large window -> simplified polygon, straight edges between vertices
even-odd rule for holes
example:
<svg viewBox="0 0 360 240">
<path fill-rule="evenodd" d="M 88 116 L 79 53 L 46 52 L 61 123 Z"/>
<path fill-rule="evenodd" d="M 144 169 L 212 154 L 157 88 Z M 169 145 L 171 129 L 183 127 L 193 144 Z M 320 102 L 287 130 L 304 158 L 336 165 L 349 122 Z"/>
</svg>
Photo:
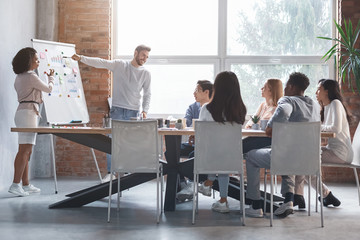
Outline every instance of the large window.
<svg viewBox="0 0 360 240">
<path fill-rule="evenodd" d="M 244 5 L 244 1 L 234 0 L 228 0 L 227 23 L 227 33 L 228 43 L 227 47 L 229 55 L 249 55 L 272 56 L 310 56 L 323 55 L 329 48 L 328 41 L 316 39 L 317 36 L 331 36 L 331 1 L 325 0 L 255 0 L 249 1 Z"/>
<path fill-rule="evenodd" d="M 132 55 L 134 47 L 139 44 L 143 43 L 152 46 L 151 57 L 159 56 L 163 56 L 167 58 L 177 56 L 201 56 L 217 55 L 218 43 L 218 0 L 183 0 L 179 1 L 169 0 L 117 0 L 115 10 L 116 19 L 115 26 L 115 30 L 117 34 L 115 37 L 116 51 L 116 55 Z"/>
<path fill-rule="evenodd" d="M 194 102 L 194 98 L 193 94 L 195 89 L 197 80 L 204 79 L 213 79 L 214 73 L 214 68 L 213 64 L 180 64 L 158 65 L 149 64 L 146 68 L 150 70 L 153 79 L 152 84 L 151 110 L 150 114 L 172 114 L 180 117 L 184 115 L 186 110 L 190 104 Z M 165 81 L 159 81 L 156 79 L 161 79 Z"/>
<path fill-rule="evenodd" d="M 242 94 L 249 114 L 253 114 L 262 100 L 260 90 L 267 78 L 278 78 L 285 82 L 289 74 L 294 71 L 301 71 L 309 76 L 311 84 L 306 94 L 310 96 L 315 96 L 316 81 L 322 78 L 332 76 L 332 69 L 321 60 L 321 56 L 330 48 L 331 42 L 315 38 L 319 36 L 332 36 L 332 11 L 335 0 L 254 0 L 250 1 L 240 0 L 183 0 L 179 1 L 159 0 L 116 0 L 114 4 L 114 54 L 116 58 L 132 59 L 134 48 L 139 44 L 143 43 L 152 47 L 149 59 L 145 66 L 152 72 L 152 96 L 149 114 L 180 117 L 184 115 L 188 105 L 194 102 L 193 93 L 197 81 L 205 79 L 213 81 L 218 72 L 226 70 L 234 71 L 239 78 Z"/>
</svg>

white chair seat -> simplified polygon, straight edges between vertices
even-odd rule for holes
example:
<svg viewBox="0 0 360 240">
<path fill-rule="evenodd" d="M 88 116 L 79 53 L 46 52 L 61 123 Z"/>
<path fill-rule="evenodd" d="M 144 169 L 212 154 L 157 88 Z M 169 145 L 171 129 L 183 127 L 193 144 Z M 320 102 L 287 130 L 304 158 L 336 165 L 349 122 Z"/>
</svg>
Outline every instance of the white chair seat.
<svg viewBox="0 0 360 240">
<path fill-rule="evenodd" d="M 352 163 L 348 164 L 327 163 L 322 163 L 321 166 L 328 167 L 335 167 L 348 168 L 352 168 L 354 172 L 355 179 L 358 191 L 358 195 L 359 207 L 360 205 L 360 188 L 359 179 L 357 171 L 357 169 L 360 169 L 360 121 L 359 123 L 353 137 L 352 146 L 354 154 Z"/>
<path fill-rule="evenodd" d="M 161 182 L 161 190 L 162 188 L 162 166 L 159 160 L 159 146 L 158 139 L 157 121 L 124 121 L 112 120 L 112 146 L 111 169 L 111 173 L 137 173 L 156 173 L 157 185 L 156 183 L 157 204 L 156 219 L 158 224 L 159 222 L 161 212 L 159 206 L 159 194 L 162 202 L 162 191 L 159 190 L 159 182 Z M 110 222 L 110 213 L 112 189 L 112 179 L 111 177 L 109 188 L 108 218 L 108 222 Z M 117 205 L 119 211 L 120 195 L 120 177 L 118 177 Z"/>
<path fill-rule="evenodd" d="M 244 172 L 243 164 L 242 137 L 242 125 L 240 124 L 226 122 L 225 124 L 216 122 L 196 121 L 195 126 L 196 131 L 195 136 L 196 142 L 195 147 L 194 170 L 194 191 L 193 202 L 192 223 L 195 224 L 195 211 L 198 207 L 198 188 L 199 174 L 240 174 L 240 208 L 242 210 L 242 224 L 245 225 L 245 217 L 244 204 L 245 200 L 244 193 L 244 182 L 243 178 Z"/>
<path fill-rule="evenodd" d="M 321 140 L 320 135 L 320 122 L 288 122 L 284 123 L 274 122 L 272 134 L 272 145 L 270 169 L 271 179 L 271 203 L 270 207 L 271 209 L 270 226 L 272 226 L 273 218 L 273 175 L 306 175 L 310 176 L 313 175 L 317 176 L 320 182 L 320 197 L 322 202 L 322 188 L 320 160 L 320 144 Z M 310 184 L 308 187 L 308 205 L 309 203 L 308 212 L 310 216 Z M 321 227 L 324 227 L 323 218 L 323 208 L 321 204 Z"/>
</svg>

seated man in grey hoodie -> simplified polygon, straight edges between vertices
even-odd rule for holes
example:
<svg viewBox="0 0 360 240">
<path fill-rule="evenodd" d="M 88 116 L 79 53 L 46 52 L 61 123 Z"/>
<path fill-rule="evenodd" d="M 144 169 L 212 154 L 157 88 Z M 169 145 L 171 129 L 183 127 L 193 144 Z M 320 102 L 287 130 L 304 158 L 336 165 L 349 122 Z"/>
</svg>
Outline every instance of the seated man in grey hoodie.
<svg viewBox="0 0 360 240">
<path fill-rule="evenodd" d="M 272 126 L 273 122 L 309 122 L 320 121 L 320 108 L 319 104 L 303 94 L 309 85 L 309 80 L 306 75 L 298 72 L 294 72 L 289 77 L 284 90 L 284 97 L 278 100 L 278 105 L 273 116 L 269 121 L 266 129 L 266 133 L 270 138 L 272 135 Z M 268 149 L 258 149 L 252 150 L 245 155 L 247 175 L 247 198 L 253 201 L 250 208 L 245 209 L 246 215 L 253 217 L 263 217 L 262 202 L 260 199 L 260 168 L 270 169 L 271 153 L 271 149 L 267 148 Z M 281 193 L 285 198 L 284 202 L 274 213 L 276 216 L 285 217 L 294 212 L 293 211 L 295 186 L 295 176 L 282 176 L 282 184 Z"/>
</svg>

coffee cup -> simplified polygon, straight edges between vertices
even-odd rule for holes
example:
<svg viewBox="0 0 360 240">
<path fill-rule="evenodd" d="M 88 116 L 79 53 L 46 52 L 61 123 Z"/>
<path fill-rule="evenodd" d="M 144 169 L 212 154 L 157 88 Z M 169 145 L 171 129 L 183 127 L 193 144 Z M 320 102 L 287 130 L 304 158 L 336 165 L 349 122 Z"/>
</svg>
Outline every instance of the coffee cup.
<svg viewBox="0 0 360 240">
<path fill-rule="evenodd" d="M 160 118 L 156 120 L 158 121 L 158 128 L 163 128 L 164 124 L 163 125 L 163 120 L 164 119 Z"/>
</svg>

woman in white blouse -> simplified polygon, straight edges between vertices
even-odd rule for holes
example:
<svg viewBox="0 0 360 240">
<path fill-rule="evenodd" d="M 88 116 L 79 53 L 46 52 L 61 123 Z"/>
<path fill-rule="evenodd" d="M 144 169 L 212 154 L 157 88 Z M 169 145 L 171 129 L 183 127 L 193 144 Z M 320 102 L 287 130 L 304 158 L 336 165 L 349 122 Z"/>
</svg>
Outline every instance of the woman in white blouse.
<svg viewBox="0 0 360 240">
<path fill-rule="evenodd" d="M 15 123 L 16 127 L 38 127 L 39 106 L 42 102 L 42 91 L 49 93 L 51 92 L 54 84 L 54 70 L 50 68 L 50 74 L 46 73 L 48 77 L 48 83 L 43 82 L 34 71 L 39 65 L 39 61 L 36 50 L 32 48 L 22 48 L 13 59 L 12 64 L 14 73 L 17 74 L 14 85 L 16 91 L 19 104 L 15 116 Z M 36 133 L 18 133 L 18 143 L 19 145 L 18 152 L 15 158 L 14 167 L 14 175 L 13 182 L 8 191 L 13 194 L 24 197 L 32 193 L 40 192 L 40 189 L 29 183 L 29 178 L 28 174 L 30 157 L 32 152 L 33 145 L 35 145 L 36 137 Z"/>
<path fill-rule="evenodd" d="M 218 74 L 215 79 L 214 84 L 213 96 L 208 104 L 203 105 L 200 112 L 199 119 L 201 121 L 227 122 L 244 124 L 246 113 L 246 108 L 241 97 L 239 82 L 234 72 L 226 71 Z M 229 175 L 225 174 L 218 174 L 218 179 L 220 194 L 220 200 L 216 202 L 212 205 L 212 210 L 223 213 L 229 212 L 228 202 L 227 202 L 229 179 Z M 208 175 L 208 179 L 199 186 L 199 192 L 207 196 L 211 196 L 211 188 L 216 176 L 211 174 L 212 175 Z"/>
<path fill-rule="evenodd" d="M 334 80 L 326 79 L 321 79 L 318 84 L 318 87 L 316 93 L 316 97 L 321 106 L 321 118 L 322 122 L 321 129 L 323 131 L 327 131 L 336 133 L 336 137 L 328 139 L 328 144 L 324 147 L 322 147 L 322 152 L 321 159 L 323 163 L 332 163 L 351 164 L 353 157 L 353 153 L 349 128 L 350 115 L 344 105 L 338 82 Z M 338 207 L 341 203 L 331 192 L 325 184 L 323 184 L 323 195 L 324 197 L 323 202 L 324 206 L 332 205 Z"/>
</svg>

